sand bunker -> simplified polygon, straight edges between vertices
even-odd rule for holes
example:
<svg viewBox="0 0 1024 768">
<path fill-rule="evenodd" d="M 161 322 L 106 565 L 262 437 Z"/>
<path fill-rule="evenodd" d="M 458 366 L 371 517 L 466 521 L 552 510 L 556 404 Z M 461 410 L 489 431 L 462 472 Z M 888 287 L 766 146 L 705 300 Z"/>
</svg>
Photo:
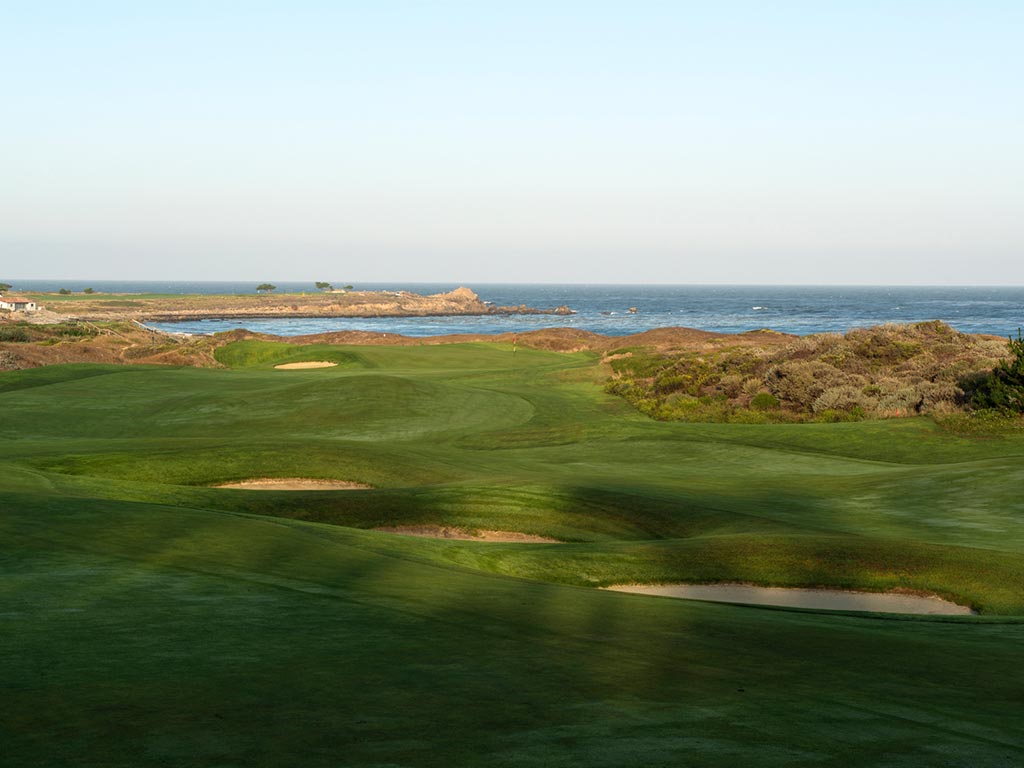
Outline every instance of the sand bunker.
<svg viewBox="0 0 1024 768">
<path fill-rule="evenodd" d="M 956 604 L 935 596 L 922 596 L 900 593 L 878 593 L 823 589 L 774 588 L 737 584 L 679 585 L 617 585 L 606 588 L 617 591 L 708 601 L 832 610 L 944 615 L 968 615 L 974 612 L 968 607 Z"/>
<path fill-rule="evenodd" d="M 556 539 L 518 532 L 490 530 L 470 530 L 454 527 L 427 525 L 419 526 L 391 526 L 375 528 L 374 531 L 410 536 L 441 539 L 480 541 L 500 543 L 559 543 Z"/>
<path fill-rule="evenodd" d="M 294 491 L 311 490 L 315 491 L 338 490 L 368 489 L 373 487 L 362 483 L 346 481 L 303 478 L 254 478 L 246 480 L 227 483 L 212 486 L 219 488 L 276 491 Z"/>
<path fill-rule="evenodd" d="M 299 362 L 275 365 L 274 368 L 280 370 L 292 370 L 309 369 L 335 367 L 339 363 L 324 361 L 314 361 L 310 362 Z"/>
</svg>

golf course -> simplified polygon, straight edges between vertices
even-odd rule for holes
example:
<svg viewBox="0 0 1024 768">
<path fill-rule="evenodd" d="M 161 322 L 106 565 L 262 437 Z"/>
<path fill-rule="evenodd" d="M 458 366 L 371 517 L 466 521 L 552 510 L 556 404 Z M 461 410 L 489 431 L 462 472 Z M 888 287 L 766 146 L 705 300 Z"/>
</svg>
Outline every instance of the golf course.
<svg viewBox="0 0 1024 768">
<path fill-rule="evenodd" d="M 827 423 L 690 423 L 654 420 L 604 388 L 612 369 L 599 351 L 559 352 L 495 342 L 402 346 L 294 344 L 248 339 L 215 348 L 216 368 L 69 363 L 0 373 L 0 766 L 524 766 L 1015 766 L 1024 757 L 1024 430 L 959 430 L 926 416 Z M 920 615 L 719 603 L 601 589 L 615 585 L 734 584 L 933 596 L 970 610 L 960 615 Z"/>
</svg>

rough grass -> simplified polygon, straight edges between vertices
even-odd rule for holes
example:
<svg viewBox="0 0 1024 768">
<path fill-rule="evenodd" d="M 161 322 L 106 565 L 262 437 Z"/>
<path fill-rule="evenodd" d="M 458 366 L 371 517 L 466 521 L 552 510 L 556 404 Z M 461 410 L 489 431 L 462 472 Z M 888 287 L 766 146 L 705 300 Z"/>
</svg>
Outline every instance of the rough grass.
<svg viewBox="0 0 1024 768">
<path fill-rule="evenodd" d="M 85 339 L 95 338 L 101 331 L 95 326 L 74 322 L 65 322 L 49 324 L 34 324 L 23 322 L 11 322 L 0 324 L 0 342 L 22 343 Z"/>
<path fill-rule="evenodd" d="M 831 424 L 689 424 L 651 421 L 600 388 L 599 358 L 477 344 L 436 347 L 324 347 L 307 358 L 346 361 L 336 368 L 283 373 L 271 367 L 298 352 L 286 345 L 245 342 L 222 349 L 227 370 L 82 365 L 0 373 L 0 658 L 4 659 L 0 735 L 5 764 L 106 766 L 395 765 L 647 766 L 652 765 L 1008 765 L 1021 756 L 1024 559 L 1024 434 L 995 426 L 977 435 L 923 418 Z M 727 606 L 603 592 L 593 586 L 629 581 L 691 580 L 931 591 L 976 606 L 982 616 L 956 619 L 886 618 Z M 562 539 L 564 544 L 497 544 L 395 537 L 368 528 L 419 524 L 522 531 Z M 274 475 L 363 481 L 376 490 L 263 492 L 210 488 L 213 482 Z"/>
</svg>

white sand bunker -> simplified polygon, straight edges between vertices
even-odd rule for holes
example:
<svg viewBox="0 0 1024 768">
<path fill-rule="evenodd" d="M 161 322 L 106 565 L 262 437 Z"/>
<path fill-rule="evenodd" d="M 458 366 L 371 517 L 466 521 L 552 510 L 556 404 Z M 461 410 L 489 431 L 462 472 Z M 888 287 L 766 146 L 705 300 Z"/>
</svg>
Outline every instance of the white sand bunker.
<svg viewBox="0 0 1024 768">
<path fill-rule="evenodd" d="M 478 541 L 501 543 L 560 543 L 556 539 L 513 531 L 483 530 L 472 530 L 454 527 L 431 525 L 421 525 L 419 526 L 390 526 L 374 528 L 375 531 L 409 536 L 442 539 Z"/>
<path fill-rule="evenodd" d="M 877 593 L 840 590 L 762 587 L 738 584 L 719 584 L 697 585 L 678 584 L 674 585 L 617 585 L 606 588 L 610 590 L 695 600 L 831 610 L 940 615 L 968 615 L 974 613 L 969 607 L 956 604 L 935 596 L 923 596 L 900 593 Z"/>
<path fill-rule="evenodd" d="M 309 369 L 335 367 L 339 363 L 324 361 L 313 361 L 309 362 L 298 362 L 275 365 L 274 368 L 280 370 L 292 370 Z"/>
<path fill-rule="evenodd" d="M 294 491 L 311 490 L 316 491 L 339 490 L 370 489 L 372 486 L 357 482 L 303 478 L 253 478 L 245 480 L 221 484 L 213 486 L 219 488 L 276 491 Z"/>
</svg>

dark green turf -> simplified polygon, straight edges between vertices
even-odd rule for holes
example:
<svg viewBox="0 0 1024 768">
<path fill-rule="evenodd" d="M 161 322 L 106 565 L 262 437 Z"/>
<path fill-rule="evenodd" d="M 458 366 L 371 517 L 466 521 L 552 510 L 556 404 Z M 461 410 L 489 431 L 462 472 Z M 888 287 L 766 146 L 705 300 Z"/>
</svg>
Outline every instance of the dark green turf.
<svg viewBox="0 0 1024 768">
<path fill-rule="evenodd" d="M 1017 765 L 1024 761 L 1024 439 L 955 436 L 924 420 L 772 426 L 655 423 L 600 390 L 596 358 L 477 344 L 430 347 L 297 347 L 243 341 L 218 353 L 231 370 L 66 366 L 0 375 L 0 765 L 112 766 L 566 766 L 753 765 L 804 766 Z M 618 581 L 733 580 L 778 584 L 936 591 L 980 608 L 979 617 L 947 619 L 864 616 L 730 606 L 603 592 L 592 587 Z M 405 523 L 517 530 L 561 538 L 566 544 L 501 544 L 413 539 L 366 530 Z M 215 489 L 211 484 L 261 475 L 353 479 L 377 486 L 371 491 L 267 492 Z M 337 360 L 331 369 L 274 371 L 272 365 L 299 360 Z"/>
</svg>

